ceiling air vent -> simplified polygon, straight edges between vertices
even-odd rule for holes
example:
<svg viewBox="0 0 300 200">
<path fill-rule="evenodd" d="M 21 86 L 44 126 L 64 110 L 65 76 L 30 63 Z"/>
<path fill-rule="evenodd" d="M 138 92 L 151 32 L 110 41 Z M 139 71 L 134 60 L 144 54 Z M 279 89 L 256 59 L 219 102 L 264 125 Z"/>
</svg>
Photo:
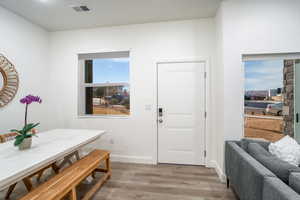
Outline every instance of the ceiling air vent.
<svg viewBox="0 0 300 200">
<path fill-rule="evenodd" d="M 81 6 L 72 6 L 73 9 L 77 12 L 87 12 L 91 10 L 87 7 L 88 6 L 83 5 Z"/>
</svg>

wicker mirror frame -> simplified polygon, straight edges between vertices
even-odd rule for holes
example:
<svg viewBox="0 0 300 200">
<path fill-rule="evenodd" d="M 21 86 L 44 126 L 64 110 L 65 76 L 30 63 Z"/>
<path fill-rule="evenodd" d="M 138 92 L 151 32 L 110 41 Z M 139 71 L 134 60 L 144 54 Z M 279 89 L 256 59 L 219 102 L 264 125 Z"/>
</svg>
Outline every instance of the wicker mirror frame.
<svg viewBox="0 0 300 200">
<path fill-rule="evenodd" d="M 7 78 L 3 69 L 0 68 L 0 91 L 3 89 L 4 89 L 4 88 L 7 84 Z M 1 80 L 2 78 L 2 81 Z M 2 82 L 2 85 L 1 83 Z"/>
<path fill-rule="evenodd" d="M 13 100 L 18 90 L 19 83 L 19 79 L 18 74 L 13 64 L 4 56 L 0 54 L 0 76 L 4 77 L 3 78 L 3 86 L 4 87 L 0 88 L 0 107 L 3 107 Z"/>
</svg>

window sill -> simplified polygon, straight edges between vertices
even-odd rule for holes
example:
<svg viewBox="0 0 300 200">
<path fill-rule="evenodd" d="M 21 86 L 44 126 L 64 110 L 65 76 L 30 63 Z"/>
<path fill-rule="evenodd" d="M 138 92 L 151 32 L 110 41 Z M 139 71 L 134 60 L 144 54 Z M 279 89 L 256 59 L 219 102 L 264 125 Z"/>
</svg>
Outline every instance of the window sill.
<svg viewBox="0 0 300 200">
<path fill-rule="evenodd" d="M 128 119 L 131 117 L 127 115 L 117 115 L 119 116 L 111 115 L 78 115 L 78 119 L 90 119 L 88 118 L 92 119 L 96 118 L 109 119 Z"/>
</svg>

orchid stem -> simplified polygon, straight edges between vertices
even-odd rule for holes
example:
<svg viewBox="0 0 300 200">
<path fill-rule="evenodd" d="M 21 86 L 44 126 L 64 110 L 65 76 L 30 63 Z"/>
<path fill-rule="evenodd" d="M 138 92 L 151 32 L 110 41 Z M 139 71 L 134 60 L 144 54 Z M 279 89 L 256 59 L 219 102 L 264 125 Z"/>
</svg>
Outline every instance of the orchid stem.
<svg viewBox="0 0 300 200">
<path fill-rule="evenodd" d="M 27 116 L 28 108 L 28 104 L 26 104 L 25 111 L 25 127 L 27 124 Z"/>
</svg>

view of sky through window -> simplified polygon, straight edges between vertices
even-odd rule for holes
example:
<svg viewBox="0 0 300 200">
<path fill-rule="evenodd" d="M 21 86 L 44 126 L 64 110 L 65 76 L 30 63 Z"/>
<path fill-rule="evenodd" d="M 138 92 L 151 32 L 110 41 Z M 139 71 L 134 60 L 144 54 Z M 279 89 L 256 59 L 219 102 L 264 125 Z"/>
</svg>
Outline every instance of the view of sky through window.
<svg viewBox="0 0 300 200">
<path fill-rule="evenodd" d="M 284 97 L 283 93 L 284 87 L 283 76 L 284 78 L 284 60 L 265 60 L 249 61 L 250 60 L 244 62 L 245 78 L 244 108 L 244 136 L 252 138 L 262 138 L 269 141 L 276 141 L 283 137 L 284 124 L 285 124 L 283 116 Z"/>
<path fill-rule="evenodd" d="M 283 82 L 283 60 L 262 60 L 260 61 L 249 61 L 245 62 L 245 90 L 267 90 L 271 88 L 282 88 Z"/>
<path fill-rule="evenodd" d="M 129 81 L 129 58 L 112 58 L 110 59 L 94 59 L 93 62 L 93 83 L 115 83 L 124 82 L 128 83 Z"/>
</svg>

